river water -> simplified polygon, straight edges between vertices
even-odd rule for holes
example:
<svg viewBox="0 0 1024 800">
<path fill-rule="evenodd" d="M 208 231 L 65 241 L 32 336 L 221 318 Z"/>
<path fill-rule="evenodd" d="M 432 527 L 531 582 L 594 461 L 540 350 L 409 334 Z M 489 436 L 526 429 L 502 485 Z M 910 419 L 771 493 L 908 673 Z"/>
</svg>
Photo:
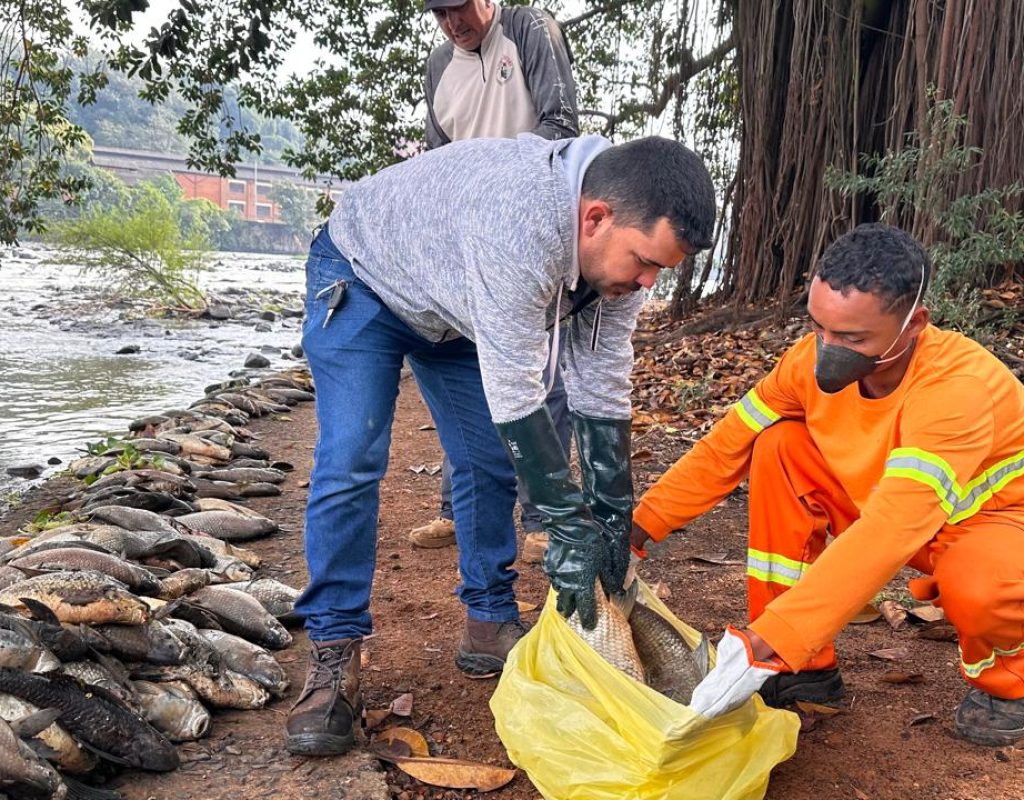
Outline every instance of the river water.
<svg viewBox="0 0 1024 800">
<path fill-rule="evenodd" d="M 272 364 L 267 371 L 291 367 L 290 349 L 301 340 L 301 319 L 278 316 L 272 321 L 258 319 L 259 310 L 301 309 L 304 278 L 301 256 L 224 253 L 211 254 L 208 269 L 200 274 L 199 284 L 211 295 L 231 304 L 233 316 L 228 321 L 139 318 L 142 306 L 116 303 L 104 295 L 96 279 L 56 260 L 54 250 L 30 242 L 17 248 L 0 248 L 0 498 L 31 483 L 8 475 L 7 467 L 24 463 L 44 463 L 53 456 L 65 463 L 81 454 L 86 442 L 125 432 L 129 420 L 168 408 L 183 407 L 200 398 L 206 385 L 228 378 L 231 373 L 259 374 L 261 370 L 242 370 L 249 353 L 262 353 Z M 116 355 L 125 345 L 139 345 L 138 354 Z"/>
</svg>

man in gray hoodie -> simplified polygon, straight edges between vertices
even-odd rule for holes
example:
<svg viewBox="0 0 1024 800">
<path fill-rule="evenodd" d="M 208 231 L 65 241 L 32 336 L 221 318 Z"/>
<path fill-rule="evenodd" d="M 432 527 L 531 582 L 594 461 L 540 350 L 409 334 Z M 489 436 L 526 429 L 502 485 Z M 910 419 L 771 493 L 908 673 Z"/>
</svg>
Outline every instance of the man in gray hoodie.
<svg viewBox="0 0 1024 800">
<path fill-rule="evenodd" d="M 287 720 L 287 748 L 298 755 L 331 755 L 352 747 L 361 703 L 359 688 L 360 641 L 372 628 L 368 607 L 375 562 L 380 480 L 386 469 L 391 427 L 403 358 L 408 360 L 454 467 L 453 503 L 459 534 L 460 597 L 468 612 L 455 663 L 470 675 L 498 671 L 523 630 L 514 597 L 516 541 L 511 515 L 518 480 L 530 501 L 543 513 L 550 543 L 543 563 L 565 617 L 577 613 L 586 628 L 596 624 L 596 592 L 620 588 L 628 565 L 632 494 L 629 458 L 631 337 L 642 298 L 637 290 L 653 285 L 659 271 L 710 245 L 715 210 L 713 184 L 699 157 L 678 143 L 653 137 L 615 146 L 598 136 L 549 141 L 528 134 L 513 140 L 462 140 L 385 170 L 350 187 L 310 249 L 303 342 L 317 387 L 318 438 L 306 517 L 305 540 L 310 582 L 295 608 L 303 615 L 312 644 L 306 682 Z M 569 317 L 562 365 L 584 481 L 577 487 L 547 410 L 542 372 L 559 345 L 548 346 L 548 328 Z"/>
</svg>

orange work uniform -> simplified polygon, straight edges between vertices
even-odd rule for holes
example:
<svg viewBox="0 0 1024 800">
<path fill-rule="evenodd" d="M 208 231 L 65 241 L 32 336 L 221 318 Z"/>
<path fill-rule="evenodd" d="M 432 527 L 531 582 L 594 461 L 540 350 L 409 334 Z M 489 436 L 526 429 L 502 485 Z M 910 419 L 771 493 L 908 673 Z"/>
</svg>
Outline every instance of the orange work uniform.
<svg viewBox="0 0 1024 800">
<path fill-rule="evenodd" d="M 856 382 L 832 395 L 821 392 L 814 381 L 815 337 L 810 334 L 786 352 L 777 365 L 641 498 L 633 519 L 657 541 L 714 506 L 750 473 L 750 538 L 747 564 L 751 627 L 794 670 L 833 666 L 832 639 L 906 563 L 931 576 L 912 581 L 911 592 L 942 607 L 960 635 L 961 669 L 967 681 L 997 697 L 1024 698 L 1024 387 L 994 356 L 969 338 L 929 326 L 920 335 L 901 384 L 885 398 L 864 398 Z M 826 547 L 827 533 L 836 538 Z"/>
</svg>

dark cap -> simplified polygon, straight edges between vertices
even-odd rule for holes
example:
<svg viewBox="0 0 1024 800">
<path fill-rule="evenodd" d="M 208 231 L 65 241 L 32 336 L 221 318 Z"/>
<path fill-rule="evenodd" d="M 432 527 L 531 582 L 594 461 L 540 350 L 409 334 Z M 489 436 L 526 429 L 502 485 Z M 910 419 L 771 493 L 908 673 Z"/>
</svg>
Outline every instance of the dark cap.
<svg viewBox="0 0 1024 800">
<path fill-rule="evenodd" d="M 468 0 L 424 0 L 424 11 L 431 11 L 440 9 L 455 8 L 464 5 Z"/>
</svg>

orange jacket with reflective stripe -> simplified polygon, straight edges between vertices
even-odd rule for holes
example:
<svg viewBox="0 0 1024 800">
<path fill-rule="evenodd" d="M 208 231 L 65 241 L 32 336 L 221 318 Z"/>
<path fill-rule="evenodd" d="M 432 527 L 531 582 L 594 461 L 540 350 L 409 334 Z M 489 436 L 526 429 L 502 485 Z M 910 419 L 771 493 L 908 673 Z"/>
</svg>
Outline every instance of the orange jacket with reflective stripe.
<svg viewBox="0 0 1024 800">
<path fill-rule="evenodd" d="M 903 381 L 890 395 L 876 400 L 863 397 L 855 383 L 830 396 L 819 390 L 814 379 L 815 335 L 808 335 L 784 354 L 777 365 L 641 498 L 633 519 L 657 541 L 715 505 L 735 487 L 748 471 L 753 444 L 761 430 L 782 419 L 803 420 L 826 463 L 859 509 L 861 517 L 844 534 L 831 543 L 813 565 L 804 567 L 790 590 L 772 602 L 751 627 L 794 669 L 799 669 L 869 602 L 910 558 L 947 523 L 967 526 L 983 521 L 1002 521 L 1021 527 L 1024 547 L 1024 385 L 986 349 L 964 336 L 929 326 L 920 336 Z"/>
</svg>

